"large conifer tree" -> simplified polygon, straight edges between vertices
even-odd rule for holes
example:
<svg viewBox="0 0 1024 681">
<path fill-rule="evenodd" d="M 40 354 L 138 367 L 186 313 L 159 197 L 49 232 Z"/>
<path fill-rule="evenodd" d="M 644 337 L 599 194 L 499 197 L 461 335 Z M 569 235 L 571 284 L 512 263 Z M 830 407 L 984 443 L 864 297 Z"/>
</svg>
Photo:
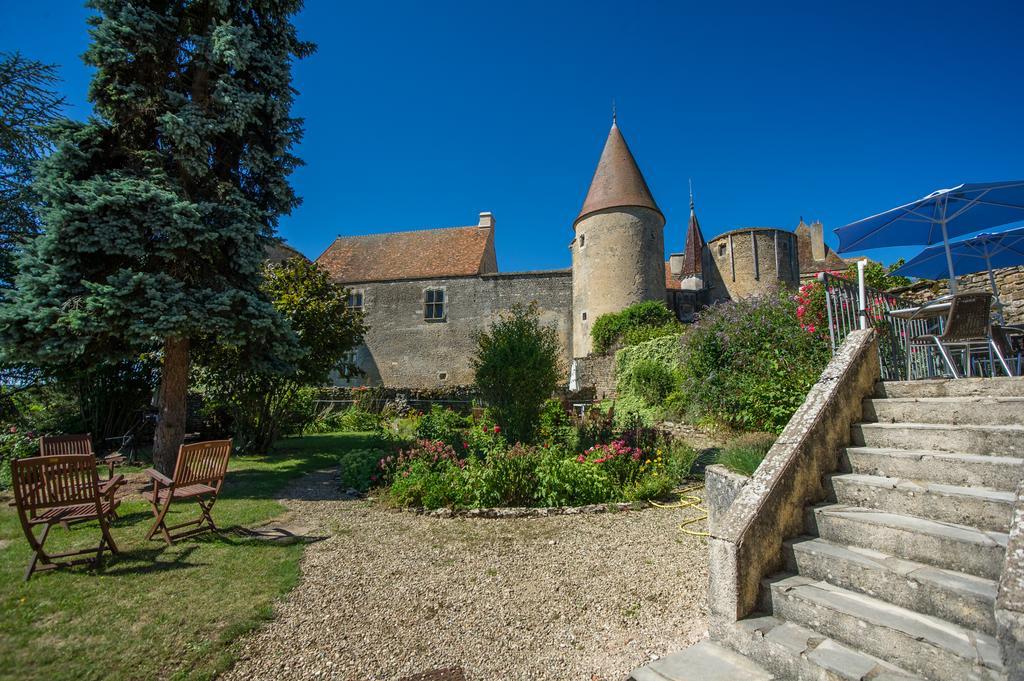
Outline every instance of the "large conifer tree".
<svg viewBox="0 0 1024 681">
<path fill-rule="evenodd" d="M 260 289 L 262 263 L 279 218 L 299 203 L 287 179 L 299 162 L 290 151 L 301 135 L 301 121 L 292 116 L 291 63 L 312 52 L 312 45 L 299 41 L 290 19 L 301 7 L 301 0 L 92 0 L 91 44 L 83 59 L 97 69 L 89 91 L 95 114 L 86 124 L 65 124 L 55 153 L 42 165 L 36 184 L 45 231 L 20 260 L 16 288 L 0 310 L 0 342 L 11 357 L 43 364 L 67 365 L 123 356 L 149 349 L 162 350 L 159 414 L 153 462 L 168 472 L 184 433 L 190 349 L 204 339 L 264 350 L 295 339 Z"/>
</svg>

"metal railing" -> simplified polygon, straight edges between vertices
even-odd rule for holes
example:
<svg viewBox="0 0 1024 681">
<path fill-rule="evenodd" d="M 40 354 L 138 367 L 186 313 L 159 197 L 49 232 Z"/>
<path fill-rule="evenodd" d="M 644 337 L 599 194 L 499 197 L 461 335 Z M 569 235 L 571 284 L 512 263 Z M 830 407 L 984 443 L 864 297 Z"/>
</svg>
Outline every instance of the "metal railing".
<svg viewBox="0 0 1024 681">
<path fill-rule="evenodd" d="M 882 380 L 907 380 L 908 364 L 906 354 L 906 339 L 928 333 L 928 321 L 924 319 L 911 320 L 892 317 L 886 314 L 893 310 L 915 306 L 914 302 L 896 296 L 886 292 L 864 287 L 864 310 L 861 310 L 860 286 L 856 282 L 824 272 L 817 275 L 824 288 L 830 341 L 833 354 L 850 332 L 856 329 L 872 327 L 878 334 L 878 343 Z"/>
</svg>

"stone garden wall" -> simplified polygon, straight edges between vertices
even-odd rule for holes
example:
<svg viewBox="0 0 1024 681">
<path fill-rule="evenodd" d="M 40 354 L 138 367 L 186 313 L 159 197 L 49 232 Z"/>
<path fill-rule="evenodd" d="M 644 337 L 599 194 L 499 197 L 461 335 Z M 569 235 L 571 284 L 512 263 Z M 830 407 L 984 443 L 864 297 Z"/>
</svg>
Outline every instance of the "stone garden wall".
<svg viewBox="0 0 1024 681">
<path fill-rule="evenodd" d="M 1007 324 L 1024 324 L 1024 266 L 996 270 L 994 274 L 1001 300 L 1005 306 L 1003 311 Z M 920 303 L 948 293 L 948 279 L 937 281 L 923 281 L 891 291 L 896 295 Z M 961 292 L 991 290 L 987 271 L 957 277 Z"/>
</svg>

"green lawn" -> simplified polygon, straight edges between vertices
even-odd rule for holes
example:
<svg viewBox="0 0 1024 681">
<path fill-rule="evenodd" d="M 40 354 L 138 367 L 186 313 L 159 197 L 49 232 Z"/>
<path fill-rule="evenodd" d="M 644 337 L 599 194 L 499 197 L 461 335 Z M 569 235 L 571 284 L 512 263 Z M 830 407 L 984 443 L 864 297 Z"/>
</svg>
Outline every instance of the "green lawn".
<svg viewBox="0 0 1024 681">
<path fill-rule="evenodd" d="M 270 616 L 274 601 L 298 582 L 302 545 L 283 546 L 245 538 L 227 532 L 184 540 L 169 548 L 161 541 L 144 541 L 152 517 L 148 504 L 141 500 L 123 502 L 112 532 L 122 555 L 107 559 L 105 569 L 97 575 L 85 567 L 36 574 L 27 584 L 21 577 L 31 554 L 14 510 L 3 504 L 0 520 L 0 679 L 207 679 L 230 664 L 229 642 Z M 282 440 L 267 457 L 235 457 L 213 515 L 220 528 L 257 525 L 282 513 L 284 509 L 272 496 L 296 476 L 335 464 L 339 452 L 372 444 L 372 435 L 332 434 Z M 98 543 L 98 526 L 86 523 L 66 531 L 58 527 L 52 529 L 47 549 L 82 547 Z M 195 504 L 179 504 L 178 518 L 194 512 Z"/>
</svg>

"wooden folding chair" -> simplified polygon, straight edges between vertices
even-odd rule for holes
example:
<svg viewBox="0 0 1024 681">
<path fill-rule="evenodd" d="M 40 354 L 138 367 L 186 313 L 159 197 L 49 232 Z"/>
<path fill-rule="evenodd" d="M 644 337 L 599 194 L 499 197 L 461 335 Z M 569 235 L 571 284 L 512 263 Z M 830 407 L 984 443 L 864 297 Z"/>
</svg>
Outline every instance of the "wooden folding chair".
<svg viewBox="0 0 1024 681">
<path fill-rule="evenodd" d="M 91 433 L 85 434 L 55 435 L 42 436 L 39 438 L 40 450 L 40 456 L 55 456 L 86 455 L 93 456 L 95 465 L 105 464 L 108 468 L 108 479 L 100 483 L 100 494 L 109 498 L 112 520 L 117 518 L 114 501 L 117 489 L 123 482 L 123 476 L 117 476 L 115 483 L 114 466 L 115 462 L 109 458 L 97 460 L 93 452 Z M 62 524 L 66 529 L 70 523 L 64 521 Z"/>
<path fill-rule="evenodd" d="M 40 437 L 40 456 L 81 454 L 94 454 L 92 443 L 91 433 L 84 434 L 58 435 L 44 436 Z M 125 462 L 125 456 L 118 454 L 111 454 L 97 460 L 97 465 L 102 464 L 108 467 L 108 479 L 114 478 L 114 466 Z"/>
<path fill-rule="evenodd" d="M 118 503 L 102 493 L 94 458 L 91 454 L 31 457 L 11 461 L 12 481 L 16 507 L 26 537 L 33 550 L 33 556 L 25 574 L 26 582 L 35 571 L 93 562 L 97 568 L 102 566 L 103 552 L 107 548 L 116 555 L 118 550 L 110 534 L 107 519 Z M 101 531 L 101 540 L 96 548 L 52 554 L 44 552 L 44 545 L 52 525 L 83 522 L 88 520 L 98 520 Z M 56 559 L 95 553 L 93 557 L 60 562 Z M 41 538 L 36 538 L 33 528 L 38 525 L 45 525 Z"/>
<path fill-rule="evenodd" d="M 168 545 L 172 545 L 174 540 L 194 535 L 207 530 L 217 531 L 216 526 L 210 513 L 223 484 L 232 447 L 232 440 L 220 440 L 181 445 L 172 480 L 154 469 L 146 469 L 146 473 L 153 481 L 153 489 L 143 494 L 151 502 L 152 511 L 156 519 L 146 538 L 151 540 L 156 532 L 160 531 Z M 193 500 L 200 506 L 201 514 L 199 518 L 172 526 L 166 525 L 165 518 L 172 502 L 181 500 Z M 170 534 L 174 530 L 195 525 L 192 529 L 175 534 Z"/>
</svg>

